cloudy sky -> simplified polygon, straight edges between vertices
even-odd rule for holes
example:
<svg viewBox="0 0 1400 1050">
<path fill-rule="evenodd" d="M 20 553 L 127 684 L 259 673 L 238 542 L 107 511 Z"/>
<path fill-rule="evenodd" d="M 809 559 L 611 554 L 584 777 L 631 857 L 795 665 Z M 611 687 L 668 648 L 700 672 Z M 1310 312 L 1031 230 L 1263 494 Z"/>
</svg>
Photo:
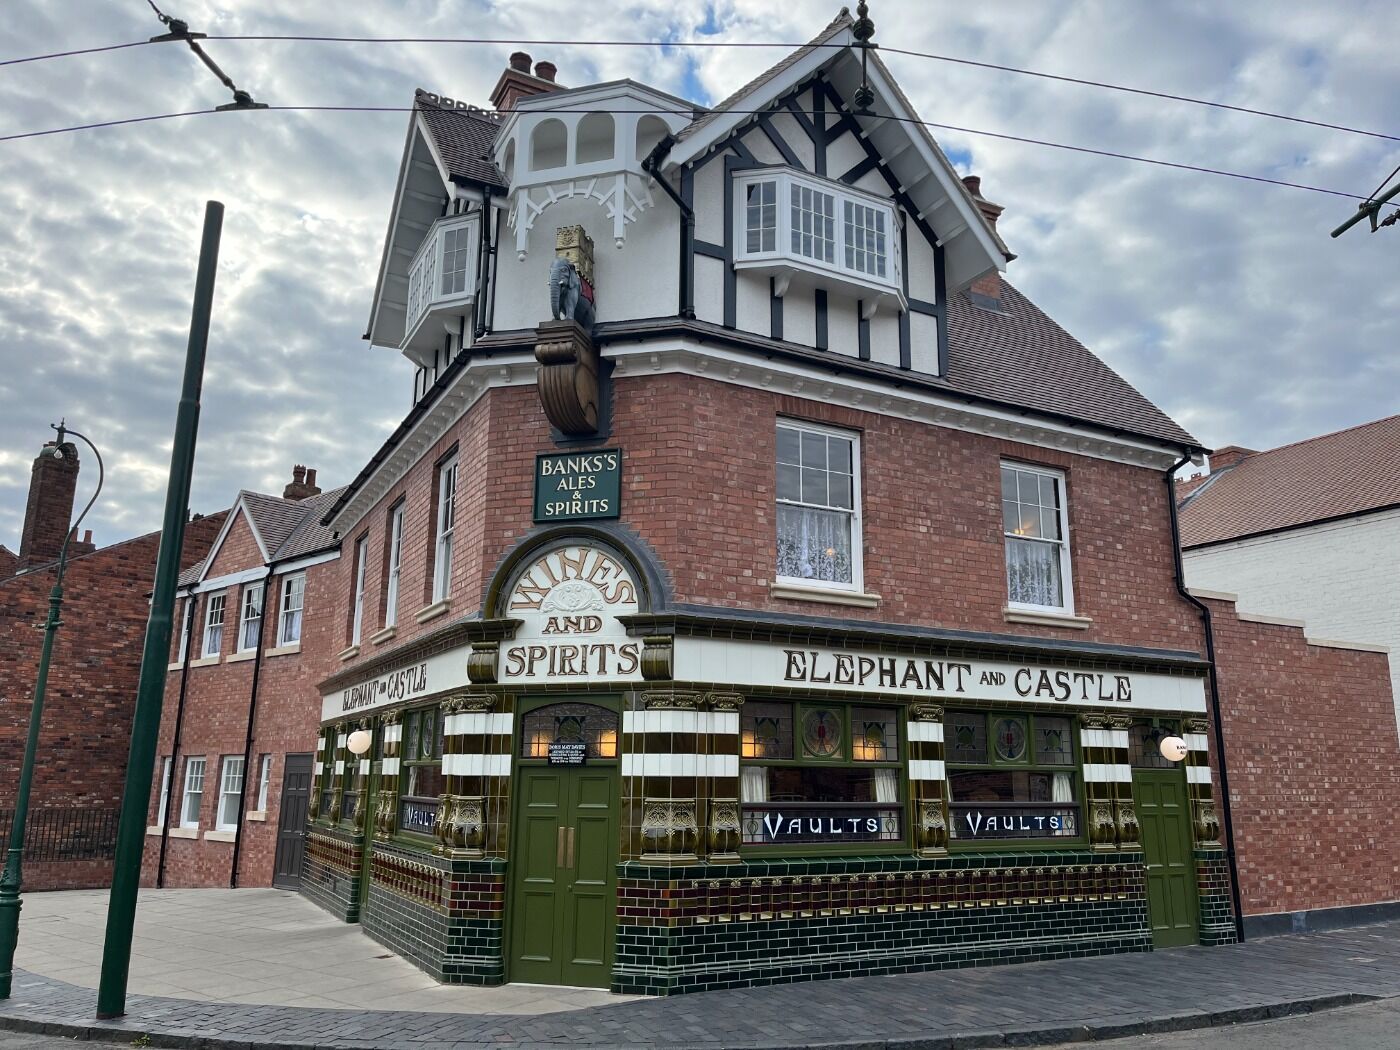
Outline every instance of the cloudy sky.
<svg viewBox="0 0 1400 1050">
<path fill-rule="evenodd" d="M 240 486 L 279 491 L 295 461 L 319 468 L 323 484 L 347 481 L 410 407 L 411 373 L 402 358 L 362 342 L 406 121 L 406 114 L 217 114 L 0 144 L 0 543 L 17 547 L 31 462 L 52 421 L 63 415 L 105 450 L 109 484 L 91 522 L 103 544 L 159 525 L 204 200 L 227 204 L 192 506 L 206 512 L 226 505 Z M 1326 236 L 1353 206 L 1343 199 L 952 133 L 935 133 L 962 169 L 982 174 L 984 193 L 1007 207 L 1000 227 L 1018 258 L 1008 276 L 1207 445 L 1267 447 L 1386 415 L 1400 405 L 1400 228 Z M 876 0 L 877 41 L 893 46 L 1173 92 L 1399 135 L 1400 78 L 1389 3 L 1115 0 L 1097 2 Z M 1400 143 L 893 54 L 886 59 L 925 119 L 1366 193 L 1400 160 Z M 835 0 L 728 0 L 682 5 L 666 0 L 625 0 L 591 9 L 561 0 L 300 2 L 161 0 L 166 11 L 211 34 L 306 34 L 787 42 L 810 38 L 837 12 Z M 513 46 L 213 42 L 207 48 L 240 85 L 272 104 L 409 105 L 415 86 L 482 104 Z M 220 105 L 228 95 L 182 45 L 169 44 L 0 68 L 0 134 Z M 569 86 L 627 75 L 704 102 L 722 97 L 782 51 L 545 46 L 532 48 Z M 0 59 L 140 39 L 161 30 L 144 0 L 9 0 Z"/>
</svg>

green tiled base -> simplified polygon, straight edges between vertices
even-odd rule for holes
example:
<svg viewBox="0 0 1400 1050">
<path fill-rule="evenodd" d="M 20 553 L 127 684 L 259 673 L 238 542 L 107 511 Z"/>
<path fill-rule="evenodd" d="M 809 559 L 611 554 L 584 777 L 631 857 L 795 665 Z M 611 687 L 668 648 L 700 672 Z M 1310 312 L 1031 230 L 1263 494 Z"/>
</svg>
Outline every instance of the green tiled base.
<svg viewBox="0 0 1400 1050">
<path fill-rule="evenodd" d="M 1223 850 L 1205 850 L 1197 849 L 1194 853 L 1197 871 L 1200 919 L 1200 943 L 1208 947 L 1236 943 L 1237 937 L 1229 879 L 1229 865 Z"/>
<path fill-rule="evenodd" d="M 305 857 L 300 889 L 301 894 L 341 920 L 347 922 L 357 922 L 359 913 L 358 857 L 360 845 L 353 837 L 333 829 L 313 828 Z"/>
</svg>

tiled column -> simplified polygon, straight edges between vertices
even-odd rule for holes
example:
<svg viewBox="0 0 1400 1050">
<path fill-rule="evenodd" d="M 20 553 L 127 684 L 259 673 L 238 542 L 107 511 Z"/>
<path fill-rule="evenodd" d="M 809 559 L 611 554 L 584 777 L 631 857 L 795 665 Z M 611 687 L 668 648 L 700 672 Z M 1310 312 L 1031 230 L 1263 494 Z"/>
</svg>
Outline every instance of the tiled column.
<svg viewBox="0 0 1400 1050">
<path fill-rule="evenodd" d="M 1185 722 L 1183 738 L 1187 747 L 1186 774 L 1192 809 L 1194 842 L 1198 848 L 1221 849 L 1219 821 L 1213 796 L 1206 720 L 1195 719 Z"/>
<path fill-rule="evenodd" d="M 347 786 L 351 784 L 356 792 L 356 808 L 354 820 L 355 831 L 362 834 L 366 832 L 367 824 L 367 814 L 372 803 L 367 794 L 373 749 L 358 757 L 347 750 Z M 352 730 L 365 730 L 373 733 L 374 718 L 365 718 L 353 723 Z"/>
<path fill-rule="evenodd" d="M 740 745 L 740 709 L 745 699 L 741 694 L 713 692 L 706 694 L 705 702 L 709 709 L 700 712 L 699 729 L 702 746 L 696 749 L 704 755 L 707 777 L 702 801 L 706 802 L 708 835 L 704 847 L 711 863 L 734 863 L 739 861 L 738 850 L 741 838 L 741 817 L 739 767 Z"/>
<path fill-rule="evenodd" d="M 435 852 L 468 857 L 484 857 L 488 844 L 488 829 L 505 819 L 511 764 L 512 712 L 497 710 L 498 700 L 492 693 L 455 694 L 442 702 L 445 711 L 443 769 L 447 790 L 442 798 L 437 827 L 438 846 Z M 490 838 L 503 842 L 504 834 L 497 834 Z"/>
<path fill-rule="evenodd" d="M 1128 726 L 1131 720 L 1125 716 L 1088 712 L 1079 716 L 1089 842 L 1094 849 L 1109 850 L 1121 845 L 1135 849 L 1139 840 L 1138 826 L 1132 806 L 1132 771 L 1128 759 Z"/>
<path fill-rule="evenodd" d="M 949 835 L 943 716 L 944 708 L 937 704 L 917 703 L 909 705 L 906 727 L 910 792 L 916 823 L 916 844 L 921 856 L 935 856 L 946 854 Z"/>
<path fill-rule="evenodd" d="M 347 743 L 349 728 L 347 724 L 341 723 L 334 727 L 335 742 L 334 746 L 331 784 L 332 792 L 332 801 L 330 812 L 324 816 L 332 823 L 338 823 L 342 815 L 342 800 L 346 771 Z"/>
<path fill-rule="evenodd" d="M 317 746 L 312 769 L 312 779 L 308 804 L 308 819 L 314 821 L 320 817 L 320 803 L 323 786 L 329 773 L 328 760 L 330 753 L 330 747 L 328 741 L 328 730 L 322 729 L 317 736 Z"/>
<path fill-rule="evenodd" d="M 386 839 L 391 836 L 395 826 L 403 728 L 398 711 L 385 714 L 381 718 L 381 763 L 379 784 L 374 806 L 373 836 L 378 839 Z"/>
<path fill-rule="evenodd" d="M 709 770 L 710 756 L 701 750 L 701 694 L 697 692 L 666 690 L 638 694 L 623 714 L 621 772 L 627 801 L 624 855 L 650 862 L 694 862 L 701 846 L 699 832 L 699 785 Z M 737 755 L 733 775 L 737 781 Z"/>
</svg>

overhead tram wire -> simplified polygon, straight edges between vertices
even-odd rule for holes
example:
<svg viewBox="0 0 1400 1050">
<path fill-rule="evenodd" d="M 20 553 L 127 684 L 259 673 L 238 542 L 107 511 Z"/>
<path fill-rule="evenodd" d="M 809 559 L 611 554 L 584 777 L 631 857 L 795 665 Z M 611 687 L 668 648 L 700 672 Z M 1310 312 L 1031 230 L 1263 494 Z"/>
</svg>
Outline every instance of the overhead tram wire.
<svg viewBox="0 0 1400 1050">
<path fill-rule="evenodd" d="M 1301 190 L 1365 202 L 1372 198 L 1339 190 L 1196 165 L 1026 137 L 892 115 L 881 118 L 907 124 L 1127 161 Z M 0 143 L 99 128 L 220 112 L 227 107 L 123 119 L 0 136 Z M 415 112 L 414 106 L 312 105 L 265 105 L 258 108 L 286 112 L 353 112 L 386 113 Z M 693 116 L 693 109 L 650 108 L 609 111 L 624 114 Z M 726 113 L 754 116 L 772 113 L 771 109 L 726 109 Z M 597 112 L 590 108 L 565 108 L 550 111 L 555 113 L 582 114 Z"/>
<path fill-rule="evenodd" d="M 17 58 L 0 60 L 0 67 L 31 63 L 53 59 L 94 54 L 144 46 L 153 42 L 147 39 L 123 43 L 64 51 Z"/>
<path fill-rule="evenodd" d="M 237 42 L 371 43 L 380 44 L 448 44 L 471 45 L 685 48 L 793 49 L 804 48 L 845 48 L 844 44 L 826 43 L 763 41 L 636 41 L 614 40 L 516 39 L 472 37 L 391 37 L 296 34 L 207 34 L 204 39 Z M 876 45 L 877 49 L 887 53 L 942 62 L 1206 107 L 1400 143 L 1400 136 L 1336 123 L 1172 93 L 1050 73 L 1019 67 L 909 49 Z M 0 66 L 12 65 L 139 46 L 153 41 L 136 42 L 0 61 Z"/>
</svg>

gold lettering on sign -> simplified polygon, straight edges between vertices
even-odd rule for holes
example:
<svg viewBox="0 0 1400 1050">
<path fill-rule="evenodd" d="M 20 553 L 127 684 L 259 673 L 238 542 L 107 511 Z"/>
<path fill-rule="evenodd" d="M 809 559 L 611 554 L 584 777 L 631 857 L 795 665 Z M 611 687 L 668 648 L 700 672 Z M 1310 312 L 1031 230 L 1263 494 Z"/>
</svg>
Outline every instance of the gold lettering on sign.
<svg viewBox="0 0 1400 1050">
<path fill-rule="evenodd" d="M 535 561 L 521 576 L 512 590 L 508 605 L 508 611 L 541 611 L 545 601 L 555 589 L 573 580 L 593 585 L 589 590 L 599 595 L 606 606 L 629 605 L 637 601 L 636 589 L 626 569 L 607 553 L 592 547 L 565 547 L 552 551 Z M 582 609 L 562 607 L 559 611 L 565 613 L 578 612 Z M 562 604 L 566 597 L 575 597 L 574 592 L 560 598 Z"/>
</svg>

